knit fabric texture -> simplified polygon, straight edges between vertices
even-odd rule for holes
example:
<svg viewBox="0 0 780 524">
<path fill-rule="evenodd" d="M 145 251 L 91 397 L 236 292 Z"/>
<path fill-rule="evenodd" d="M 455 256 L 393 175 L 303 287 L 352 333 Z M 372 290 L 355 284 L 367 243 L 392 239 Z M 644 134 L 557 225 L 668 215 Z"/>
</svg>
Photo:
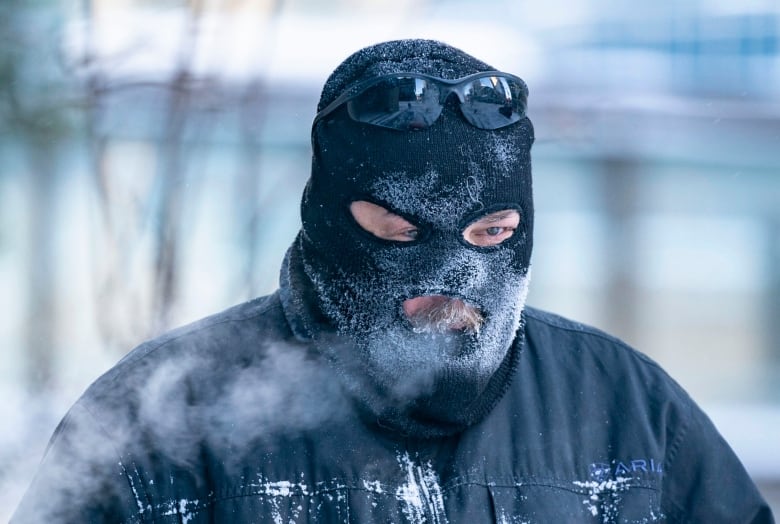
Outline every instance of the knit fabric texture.
<svg viewBox="0 0 780 524">
<path fill-rule="evenodd" d="M 428 128 L 406 132 L 353 121 L 342 106 L 312 128 L 312 171 L 302 199 L 302 231 L 288 255 L 287 284 L 309 290 L 293 289 L 289 297 L 310 297 L 305 308 L 294 309 L 326 322 L 316 323 L 322 347 L 341 372 L 345 383 L 363 409 L 382 425 L 408 436 L 428 437 L 452 433 L 477 421 L 498 401 L 505 390 L 522 344 L 521 318 L 527 291 L 532 243 L 533 219 L 530 153 L 534 130 L 527 116 L 514 125 L 495 130 L 478 129 L 464 120 L 455 96 L 447 101 L 441 116 Z M 324 87 L 318 108 L 325 107 L 349 87 L 382 74 L 405 72 L 455 79 L 495 68 L 447 44 L 426 39 L 380 43 L 352 54 L 330 76 Z M 480 309 L 486 321 L 478 333 L 421 334 L 413 331 L 401 308 L 405 299 L 426 295 L 443 295 L 460 299 Z M 401 243 L 379 239 L 359 226 L 349 211 L 350 202 L 367 200 L 403 217 L 420 229 L 415 242 Z M 488 213 L 509 209 L 517 210 L 521 222 L 511 238 L 497 246 L 480 248 L 464 242 L 463 228 Z"/>
</svg>

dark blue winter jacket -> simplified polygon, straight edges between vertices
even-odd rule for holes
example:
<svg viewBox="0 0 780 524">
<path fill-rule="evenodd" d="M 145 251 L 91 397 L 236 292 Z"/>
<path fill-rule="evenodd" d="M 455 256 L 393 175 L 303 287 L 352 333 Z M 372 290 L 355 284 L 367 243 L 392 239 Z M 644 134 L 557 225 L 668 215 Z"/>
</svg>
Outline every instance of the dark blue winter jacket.
<svg viewBox="0 0 780 524">
<path fill-rule="evenodd" d="M 451 437 L 427 440 L 400 437 L 357 414 L 330 367 L 308 343 L 293 334 L 277 293 L 236 307 L 141 345 L 92 385 L 60 423 L 37 475 L 12 523 L 256 523 L 340 522 L 445 523 L 648 523 L 771 523 L 772 515 L 732 450 L 689 396 L 653 361 L 600 331 L 534 309 L 525 310 L 523 346 L 509 386 L 495 407 L 480 422 Z"/>
</svg>

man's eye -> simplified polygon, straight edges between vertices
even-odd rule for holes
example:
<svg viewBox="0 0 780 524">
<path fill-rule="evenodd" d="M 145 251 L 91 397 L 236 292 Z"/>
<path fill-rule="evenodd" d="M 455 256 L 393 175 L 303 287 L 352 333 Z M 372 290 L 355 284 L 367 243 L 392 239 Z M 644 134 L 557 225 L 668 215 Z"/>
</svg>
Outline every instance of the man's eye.
<svg viewBox="0 0 780 524">
<path fill-rule="evenodd" d="M 480 231 L 478 230 L 474 232 L 474 237 L 490 237 L 485 241 L 489 242 L 498 241 L 502 241 L 510 236 L 515 232 L 515 228 L 511 227 L 495 226 L 490 226 Z"/>
<path fill-rule="evenodd" d="M 469 243 L 476 246 L 485 247 L 494 246 L 502 243 L 513 236 L 519 225 L 520 221 L 520 214 L 515 210 L 505 210 L 488 215 L 476 221 L 465 228 L 463 232 L 463 238 Z"/>
<path fill-rule="evenodd" d="M 366 201 L 355 201 L 350 204 L 350 211 L 353 217 L 360 227 L 378 237 L 387 240 L 403 242 L 409 242 L 418 239 L 420 232 L 416 226 L 402 217 L 376 204 Z"/>
</svg>

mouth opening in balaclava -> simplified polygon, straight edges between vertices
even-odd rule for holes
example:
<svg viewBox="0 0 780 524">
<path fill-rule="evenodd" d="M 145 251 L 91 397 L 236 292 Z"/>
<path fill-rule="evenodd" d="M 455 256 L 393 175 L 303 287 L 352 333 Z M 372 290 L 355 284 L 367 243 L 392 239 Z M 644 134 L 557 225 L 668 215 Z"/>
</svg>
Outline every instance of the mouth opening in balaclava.
<svg viewBox="0 0 780 524">
<path fill-rule="evenodd" d="M 412 326 L 414 333 L 445 333 L 449 331 L 479 332 L 484 319 L 478 307 L 469 304 L 458 298 L 441 295 L 423 295 L 406 299 L 402 304 L 403 311 Z"/>
<path fill-rule="evenodd" d="M 457 106 L 447 103 L 436 123 L 422 130 L 398 131 L 353 121 L 342 107 L 318 122 L 312 131 L 313 168 L 302 202 L 303 229 L 288 256 L 289 271 L 299 271 L 305 278 L 311 308 L 325 325 L 314 338 L 338 368 L 362 409 L 385 426 L 407 435 L 427 437 L 455 432 L 479 419 L 497 402 L 507 385 L 522 344 L 521 318 L 528 286 L 533 221 L 530 154 L 534 131 L 527 117 L 514 125 L 494 130 L 479 129 L 466 122 Z M 350 85 L 386 73 L 413 72 L 453 79 L 493 68 L 455 48 L 434 41 L 408 40 L 379 44 L 355 53 L 337 68 L 325 84 L 319 108 L 326 106 Z M 388 241 L 362 229 L 350 212 L 351 203 L 367 200 L 419 227 L 419 235 L 407 242 Z M 521 220 L 511 237 L 495 246 L 481 247 L 464 242 L 463 230 L 485 214 L 507 209 L 517 210 Z"/>
</svg>

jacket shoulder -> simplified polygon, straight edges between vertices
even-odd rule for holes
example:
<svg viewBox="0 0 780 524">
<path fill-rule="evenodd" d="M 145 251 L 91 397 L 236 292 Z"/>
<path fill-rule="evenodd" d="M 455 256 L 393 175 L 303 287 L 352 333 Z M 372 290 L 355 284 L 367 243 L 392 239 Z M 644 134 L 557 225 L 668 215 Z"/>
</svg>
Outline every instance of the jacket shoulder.
<svg viewBox="0 0 780 524">
<path fill-rule="evenodd" d="M 551 312 L 531 307 L 526 307 L 524 311 L 526 322 L 526 327 L 532 330 L 560 330 L 564 332 L 579 333 L 604 339 L 605 343 L 612 343 L 624 346 L 629 347 L 626 343 L 614 336 L 609 334 L 602 330 L 590 325 L 582 323 L 576 321 Z"/>
<path fill-rule="evenodd" d="M 98 399 L 120 396 L 125 392 L 136 391 L 147 381 L 152 374 L 159 375 L 165 370 L 172 376 L 192 376 L 210 382 L 210 377 L 218 377 L 221 372 L 236 368 L 263 356 L 261 349 L 271 344 L 283 342 L 291 337 L 289 327 L 282 314 L 277 293 L 251 300 L 189 324 L 169 331 L 142 343 L 127 354 L 115 365 L 91 384 L 81 399 L 89 404 Z"/>
<path fill-rule="evenodd" d="M 131 365 L 135 361 L 146 358 L 163 348 L 185 345 L 191 350 L 227 343 L 233 344 L 249 336 L 258 341 L 265 337 L 284 338 L 287 330 L 287 325 L 283 318 L 277 294 L 272 294 L 251 300 L 183 326 L 168 331 L 139 345 L 120 360 L 116 367 Z"/>
<path fill-rule="evenodd" d="M 597 391 L 607 400 L 617 391 L 621 391 L 624 396 L 631 392 L 633 402 L 659 407 L 672 401 L 681 414 L 681 418 L 685 418 L 696 408 L 695 403 L 681 385 L 660 365 L 651 358 L 622 340 L 599 329 L 549 312 L 528 308 L 525 322 L 526 350 L 536 369 L 571 385 L 585 385 L 592 389 L 591 384 L 599 384 Z"/>
<path fill-rule="evenodd" d="M 771 513 L 738 458 L 709 418 L 683 388 L 657 363 L 621 340 L 598 329 L 548 312 L 526 308 L 525 321 L 527 369 L 520 383 L 529 388 L 537 388 L 531 398 L 547 399 L 545 415 L 556 421 L 556 433 L 564 432 L 561 428 L 576 429 L 567 434 L 568 442 L 580 440 L 578 449 L 597 455 L 596 443 L 606 443 L 605 447 L 618 456 L 655 456 L 662 465 L 661 484 L 661 512 L 674 522 L 773 522 Z M 571 424 L 572 417 L 579 417 L 576 424 Z"/>
<path fill-rule="evenodd" d="M 552 344 L 556 351 L 597 351 L 604 355 L 612 352 L 618 357 L 623 357 L 651 367 L 665 375 L 666 373 L 657 362 L 619 338 L 600 329 L 544 310 L 529 307 L 524 310 L 526 335 L 533 340 L 540 341 L 544 346 Z"/>
</svg>

